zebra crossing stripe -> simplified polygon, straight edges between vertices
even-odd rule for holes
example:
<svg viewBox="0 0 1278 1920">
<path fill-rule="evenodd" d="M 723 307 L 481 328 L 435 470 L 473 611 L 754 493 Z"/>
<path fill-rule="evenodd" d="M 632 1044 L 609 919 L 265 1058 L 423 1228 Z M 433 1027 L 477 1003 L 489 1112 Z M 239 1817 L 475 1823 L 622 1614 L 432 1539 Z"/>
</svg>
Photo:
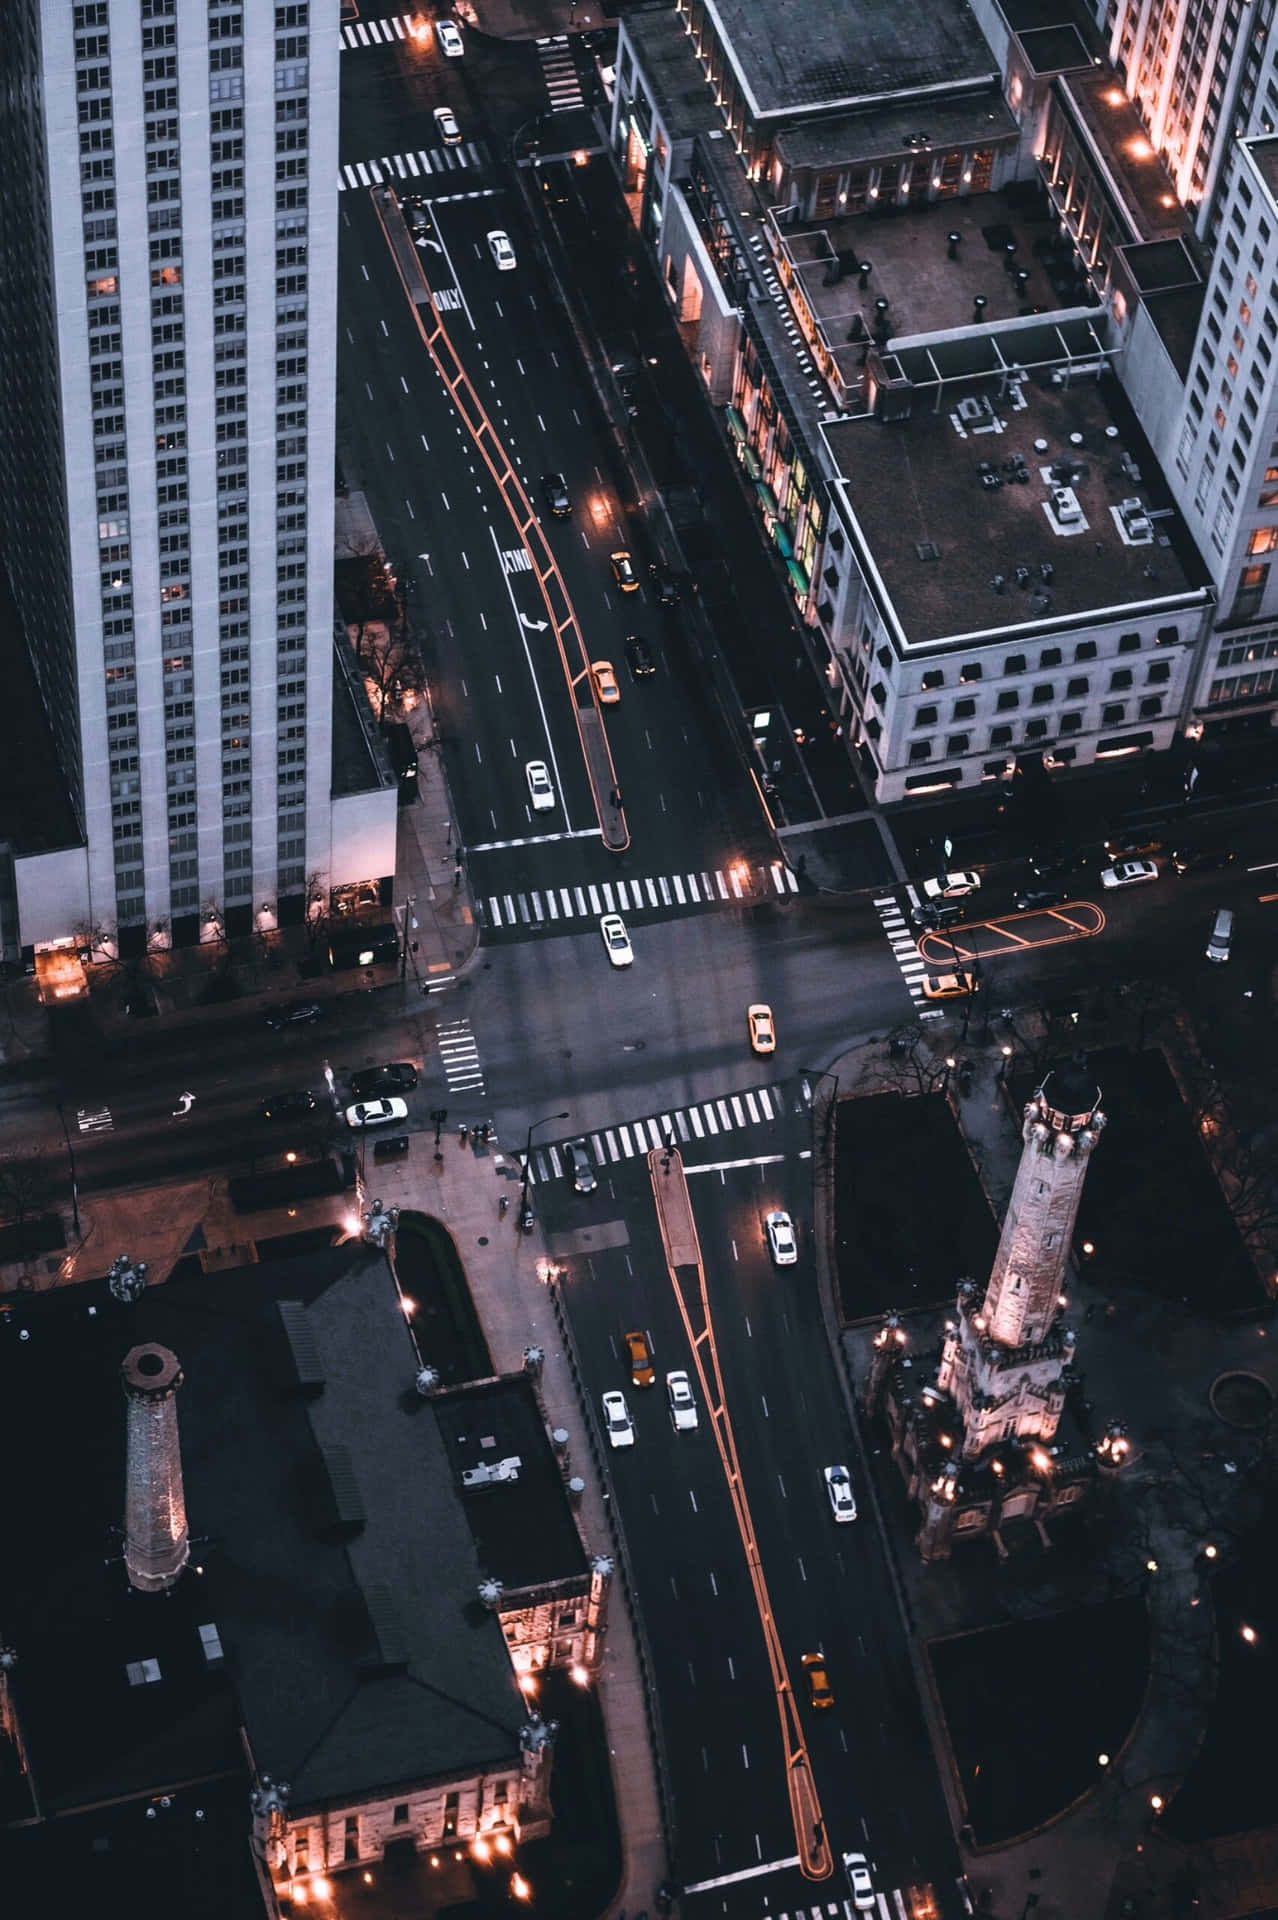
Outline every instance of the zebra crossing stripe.
<svg viewBox="0 0 1278 1920">
<path fill-rule="evenodd" d="M 725 901 L 729 898 L 728 890 L 721 871 L 716 870 L 715 876 L 720 898 Z"/>
<path fill-rule="evenodd" d="M 682 882 L 677 874 L 671 877 L 677 903 L 683 906 L 686 902 Z"/>
<path fill-rule="evenodd" d="M 610 883 L 600 883 L 606 911 L 614 913 L 617 909 L 617 905 L 614 899 Z"/>
<path fill-rule="evenodd" d="M 752 1122 L 757 1122 L 760 1116 L 753 1095 L 748 1092 L 743 1096 L 749 1117 Z"/>
<path fill-rule="evenodd" d="M 765 1088 L 760 1088 L 758 1095 L 759 1101 L 769 1119 L 779 1118 L 780 1108 L 779 1101 L 774 1109 L 772 1094 Z"/>
<path fill-rule="evenodd" d="M 681 1143 L 686 1143 L 689 1138 L 689 1131 L 687 1123 L 682 1112 L 676 1111 L 674 1119 L 676 1127 Z"/>
<path fill-rule="evenodd" d="M 645 878 L 644 884 L 646 888 L 649 898 L 649 904 L 655 908 L 659 903 L 655 884 L 651 878 Z"/>
<path fill-rule="evenodd" d="M 723 1100 L 718 1100 L 715 1104 L 725 1131 L 730 1130 L 731 1122 L 726 1104 Z"/>
<path fill-rule="evenodd" d="M 737 1125 L 741 1126 L 745 1124 L 745 1116 L 740 1099 L 735 1095 L 730 1098 L 731 1109 Z"/>
<path fill-rule="evenodd" d="M 515 909 L 514 902 L 510 894 L 503 896 L 508 923 L 513 925 L 515 918 Z"/>
<path fill-rule="evenodd" d="M 596 1133 L 590 1136 L 591 1143 L 597 1161 L 602 1164 L 608 1157 L 600 1135 Z"/>
<path fill-rule="evenodd" d="M 666 878 L 662 875 L 658 880 L 658 885 L 661 896 L 662 904 L 668 906 L 672 904 L 670 896 L 670 892 Z"/>
<path fill-rule="evenodd" d="M 590 903 L 590 910 L 594 915 L 599 915 L 601 910 L 599 894 L 594 885 L 588 885 L 587 891 Z"/>
<path fill-rule="evenodd" d="M 717 1119 L 711 1105 L 707 1103 L 702 1110 L 710 1136 L 717 1136 L 720 1130 Z M 691 1110 L 695 1118 L 696 1109 Z"/>
</svg>

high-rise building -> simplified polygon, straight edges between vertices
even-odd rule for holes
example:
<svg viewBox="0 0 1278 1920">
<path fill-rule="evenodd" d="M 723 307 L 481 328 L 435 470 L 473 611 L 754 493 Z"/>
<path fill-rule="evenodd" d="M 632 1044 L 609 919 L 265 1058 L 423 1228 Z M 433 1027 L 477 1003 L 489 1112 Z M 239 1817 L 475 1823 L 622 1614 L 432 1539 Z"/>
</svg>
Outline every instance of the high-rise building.
<svg viewBox="0 0 1278 1920">
<path fill-rule="evenodd" d="M 41 878 L 41 912 L 25 902 L 23 937 L 31 945 L 87 926 L 128 951 L 294 920 L 338 878 L 333 814 L 333 540 L 338 9 L 302 0 L 14 0 L 6 27 L 2 226 L 6 271 L 0 289 L 0 370 L 7 430 L 0 445 L 0 546 L 85 842 Z"/>
</svg>

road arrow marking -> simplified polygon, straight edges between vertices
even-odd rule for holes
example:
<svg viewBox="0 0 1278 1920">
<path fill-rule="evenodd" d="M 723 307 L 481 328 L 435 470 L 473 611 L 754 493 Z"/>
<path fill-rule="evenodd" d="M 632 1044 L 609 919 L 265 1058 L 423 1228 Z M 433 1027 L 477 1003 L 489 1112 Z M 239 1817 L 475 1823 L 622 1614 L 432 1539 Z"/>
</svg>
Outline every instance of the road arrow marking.
<svg viewBox="0 0 1278 1920">
<path fill-rule="evenodd" d="M 179 1106 L 173 1110 L 173 1117 L 183 1117 L 189 1114 L 197 1096 L 189 1092 L 185 1092 L 179 1096 Z"/>
<path fill-rule="evenodd" d="M 519 617 L 521 623 L 526 629 L 536 632 L 546 631 L 549 623 L 544 620 L 534 620 L 530 619 L 520 611 Z"/>
</svg>

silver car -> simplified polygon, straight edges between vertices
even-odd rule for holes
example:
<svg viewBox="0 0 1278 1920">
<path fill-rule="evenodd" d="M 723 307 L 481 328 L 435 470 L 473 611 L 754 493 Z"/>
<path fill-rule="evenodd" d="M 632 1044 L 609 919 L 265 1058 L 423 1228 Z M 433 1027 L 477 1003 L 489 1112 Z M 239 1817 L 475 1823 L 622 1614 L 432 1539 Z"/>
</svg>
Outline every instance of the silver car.
<svg viewBox="0 0 1278 1920">
<path fill-rule="evenodd" d="M 619 1390 L 609 1390 L 602 1395 L 605 1429 L 609 1443 L 614 1449 L 632 1447 L 635 1440 L 634 1427 L 624 1395 Z"/>
<path fill-rule="evenodd" d="M 680 1370 L 668 1372 L 666 1376 L 666 1386 L 672 1421 L 676 1432 L 692 1431 L 698 1428 L 698 1411 L 687 1373 Z"/>
</svg>

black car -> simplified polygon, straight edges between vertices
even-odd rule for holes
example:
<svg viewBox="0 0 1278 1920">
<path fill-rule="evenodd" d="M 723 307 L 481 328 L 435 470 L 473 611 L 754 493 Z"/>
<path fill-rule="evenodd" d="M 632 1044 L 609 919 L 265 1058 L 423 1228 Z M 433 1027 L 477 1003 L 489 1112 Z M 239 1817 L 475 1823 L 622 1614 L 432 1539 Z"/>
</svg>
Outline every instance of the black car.
<svg viewBox="0 0 1278 1920">
<path fill-rule="evenodd" d="M 265 1016 L 266 1022 L 273 1030 L 279 1031 L 289 1026 L 314 1024 L 324 1016 L 323 1004 L 314 1000 L 293 1002 L 268 1010 Z"/>
<path fill-rule="evenodd" d="M 962 900 L 944 900 L 923 903 L 912 909 L 911 922 L 916 929 L 935 931 L 964 919 L 966 912 L 966 903 Z"/>
<path fill-rule="evenodd" d="M 562 473 L 552 472 L 541 476 L 541 488 L 547 505 L 552 516 L 557 518 L 570 517 L 573 511 L 571 498 Z"/>
<path fill-rule="evenodd" d="M 625 641 L 625 654 L 631 674 L 636 679 L 654 674 L 656 670 L 653 656 L 644 638 L 636 634 L 630 634 Z"/>
<path fill-rule="evenodd" d="M 412 1062 L 393 1062 L 356 1072 L 351 1077 L 351 1088 L 354 1099 L 360 1101 L 387 1093 L 408 1092 L 417 1087 L 418 1069 Z"/>
<path fill-rule="evenodd" d="M 1032 852 L 1029 863 L 1031 872 L 1036 878 L 1046 879 L 1071 873 L 1078 867 L 1079 860 L 1077 855 L 1062 848 L 1053 846 L 1044 846 Z"/>
<path fill-rule="evenodd" d="M 308 1089 L 287 1090 L 263 1100 L 259 1105 L 259 1116 L 265 1121 L 271 1122 L 279 1120 L 298 1118 L 314 1111 L 316 1102 Z"/>
<path fill-rule="evenodd" d="M 1014 897 L 1014 906 L 1018 912 L 1024 912 L 1050 909 L 1062 904 L 1068 897 L 1067 890 L 1053 886 L 1037 886 L 1021 889 Z"/>
<path fill-rule="evenodd" d="M 1172 854 L 1171 865 L 1174 872 L 1178 875 L 1202 872 L 1211 872 L 1223 870 L 1236 862 L 1237 856 L 1234 852 L 1217 849 L 1192 850 L 1188 849 L 1176 849 Z"/>
<path fill-rule="evenodd" d="M 678 583 L 673 573 L 664 563 L 654 562 L 649 565 L 648 572 L 660 605 L 669 606 L 676 604 L 680 597 Z"/>
</svg>

